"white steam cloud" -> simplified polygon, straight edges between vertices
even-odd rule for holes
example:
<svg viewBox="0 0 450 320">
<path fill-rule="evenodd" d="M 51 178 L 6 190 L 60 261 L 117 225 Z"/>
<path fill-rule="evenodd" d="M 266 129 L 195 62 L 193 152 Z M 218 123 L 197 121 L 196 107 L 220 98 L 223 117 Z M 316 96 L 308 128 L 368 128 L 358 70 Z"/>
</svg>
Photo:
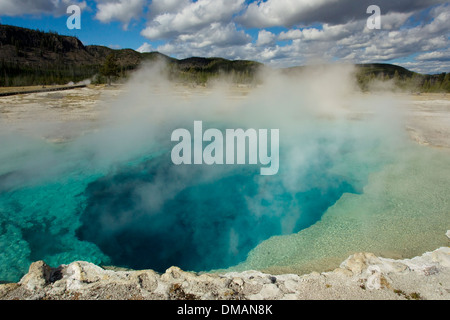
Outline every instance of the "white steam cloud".
<svg viewBox="0 0 450 320">
<path fill-rule="evenodd" d="M 197 184 L 212 184 L 237 174 L 245 177 L 247 168 L 238 165 L 208 166 L 175 166 L 170 162 L 171 134 L 177 128 L 192 128 L 195 121 L 203 121 L 204 126 L 221 129 L 279 129 L 280 157 L 278 174 L 273 176 L 246 176 L 257 186 L 250 192 L 238 183 L 222 191 L 230 196 L 230 206 L 238 195 L 244 199 L 241 205 L 247 207 L 248 215 L 235 217 L 235 224 L 226 230 L 225 247 L 210 254 L 203 232 L 211 217 L 219 227 L 228 225 L 225 217 L 236 209 L 232 206 L 197 216 L 196 206 L 188 202 L 182 218 L 190 227 L 180 231 L 188 234 L 200 256 L 214 257 L 226 265 L 239 262 L 233 255 L 244 253 L 274 233 L 288 234 L 317 221 L 317 217 L 299 223 L 310 209 L 302 207 L 302 200 L 314 205 L 309 197 L 338 197 L 346 181 L 357 191 L 362 191 L 369 174 L 387 163 L 406 139 L 396 101 L 388 95 L 369 96 L 358 91 L 352 66 L 342 65 L 308 68 L 297 74 L 286 75 L 279 71 L 261 70 L 262 83 L 250 88 L 243 88 L 224 79 L 197 89 L 169 81 L 164 63 L 142 67 L 121 90 L 121 94 L 108 104 L 95 130 L 66 143 L 58 145 L 11 135 L 7 129 L 3 129 L 0 145 L 0 189 L 6 197 L 0 199 L 0 225 L 12 223 L 9 216 L 14 216 L 14 232 L 3 232 L 9 242 L 30 244 L 21 259 L 44 258 L 52 264 L 66 263 L 73 259 L 84 259 L 96 262 L 105 260 L 103 253 L 90 242 L 82 241 L 74 234 L 81 224 L 79 212 L 84 210 L 87 204 L 82 201 L 87 193 L 93 198 L 105 190 L 92 191 L 90 183 L 106 177 L 109 192 L 114 195 L 118 188 L 129 188 L 130 208 L 126 202 L 103 207 L 90 204 L 97 223 L 86 234 L 106 243 L 110 235 L 128 228 L 142 230 L 142 221 L 150 221 L 149 229 L 159 233 L 158 223 L 175 228 L 179 217 L 171 217 L 169 211 L 162 218 L 158 211 L 183 191 Z M 31 226 L 45 229 L 54 246 L 50 252 L 41 252 L 45 247 L 35 248 L 30 240 Z M 25 187 L 40 189 L 42 185 L 52 185 L 33 194 L 33 200 L 40 205 L 32 207 Z M 140 176 L 139 184 L 131 188 L 123 175 L 130 172 Z M 0 263 L 11 264 L 18 252 L 8 251 Z M 192 200 L 200 205 L 208 198 L 212 202 L 218 195 L 211 193 Z M 262 229 L 252 228 L 256 222 L 273 221 Z M 142 164 L 154 157 L 157 168 L 149 168 Z M 122 242 L 113 250 L 127 253 L 126 242 Z M 183 238 L 160 250 L 168 250 L 185 242 Z M 38 124 L 32 124 L 41 135 L 45 130 Z M 172 250 L 167 256 L 176 256 L 180 251 Z M 152 179 L 145 179 L 145 173 L 151 171 Z M 23 260 L 16 270 L 24 269 Z M 221 241 L 213 234 L 211 239 Z M 47 126 L 49 132 L 55 129 Z"/>
</svg>

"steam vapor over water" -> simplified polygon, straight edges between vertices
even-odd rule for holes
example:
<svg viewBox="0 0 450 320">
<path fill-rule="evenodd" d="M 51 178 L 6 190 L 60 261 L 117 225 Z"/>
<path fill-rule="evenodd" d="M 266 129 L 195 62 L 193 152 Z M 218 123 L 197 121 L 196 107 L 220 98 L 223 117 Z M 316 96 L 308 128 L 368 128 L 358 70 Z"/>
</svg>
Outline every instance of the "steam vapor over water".
<svg viewBox="0 0 450 320">
<path fill-rule="evenodd" d="M 396 100 L 388 96 L 370 96 L 359 93 L 353 80 L 353 69 L 349 66 L 314 67 L 297 75 L 286 76 L 273 71 L 262 75 L 263 83 L 249 90 L 237 87 L 224 81 L 218 81 L 207 88 L 189 88 L 169 82 L 164 74 L 162 65 L 140 69 L 126 85 L 119 97 L 108 105 L 108 112 L 101 120 L 97 129 L 63 143 L 56 144 L 35 136 L 17 134 L 8 129 L 2 130 L 0 144 L 0 280 L 16 281 L 25 273 L 31 261 L 44 260 L 53 266 L 78 260 L 85 260 L 104 265 L 110 264 L 137 269 L 150 268 L 162 272 L 173 264 L 187 270 L 202 271 L 232 267 L 270 268 L 277 265 L 288 266 L 301 262 L 287 259 L 301 251 L 311 261 L 326 256 L 320 249 L 305 247 L 313 241 L 291 237 L 309 232 L 328 210 L 350 195 L 363 198 L 371 176 L 394 166 L 416 152 L 407 140 Z M 260 165 L 174 165 L 171 160 L 171 133 L 178 128 L 185 128 L 193 132 L 194 121 L 202 121 L 205 128 L 279 129 L 279 172 L 271 176 L 260 175 Z M 274 240 L 286 255 L 263 258 L 262 248 Z M 441 210 L 447 209 L 442 202 L 435 205 Z M 380 208 L 387 198 L 379 199 Z M 43 129 L 36 123 L 36 131 Z"/>
</svg>

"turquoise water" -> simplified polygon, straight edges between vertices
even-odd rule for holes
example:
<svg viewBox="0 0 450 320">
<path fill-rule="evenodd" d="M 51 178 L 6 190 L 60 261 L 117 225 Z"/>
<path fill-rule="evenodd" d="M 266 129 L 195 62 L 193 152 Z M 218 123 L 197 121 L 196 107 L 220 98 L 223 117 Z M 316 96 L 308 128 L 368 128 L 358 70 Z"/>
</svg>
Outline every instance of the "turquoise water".
<svg viewBox="0 0 450 320">
<path fill-rule="evenodd" d="M 54 144 L 41 139 L 5 136 L 1 138 L 0 193 L 0 281 L 16 281 L 27 272 L 30 263 L 41 259 L 53 266 L 83 260 L 102 265 L 114 265 L 132 268 L 150 268 L 161 272 L 174 264 L 186 270 L 203 271 L 226 268 L 244 261 L 251 249 L 272 236 L 295 233 L 316 223 L 327 209 L 347 193 L 361 194 L 370 173 L 381 169 L 390 159 L 384 135 L 367 130 L 367 124 L 356 122 L 343 122 L 341 127 L 331 126 L 325 119 L 322 124 L 311 125 L 309 134 L 304 125 L 298 133 L 280 128 L 280 170 L 276 176 L 260 176 L 260 165 L 205 166 L 174 166 L 170 160 L 170 145 L 150 136 L 134 147 L 132 141 L 125 141 L 128 151 L 112 161 L 108 156 L 109 146 L 94 144 L 105 132 L 93 133 L 80 139 L 60 144 Z M 170 137 L 170 129 L 160 135 Z"/>
<path fill-rule="evenodd" d="M 246 261 L 231 269 L 235 271 L 258 269 L 272 274 L 287 273 L 307 274 L 314 271 L 321 272 L 334 270 L 354 252 L 371 252 L 378 256 L 396 259 L 412 258 L 450 244 L 446 234 L 450 227 L 450 149 L 438 149 L 417 145 L 410 142 L 399 148 L 395 160 L 369 176 L 369 180 L 362 193 L 346 193 L 322 215 L 321 219 L 310 227 L 289 235 L 271 237 L 259 245 L 250 252 Z"/>
<path fill-rule="evenodd" d="M 85 190 L 86 206 L 81 214 L 81 226 L 77 231 L 78 238 L 97 244 L 102 251 L 110 257 L 113 264 L 138 269 L 151 268 L 162 272 L 172 265 L 176 265 L 186 270 L 200 271 L 227 267 L 243 261 L 249 251 L 262 241 L 273 235 L 283 234 L 283 225 L 289 218 L 293 232 L 309 226 L 318 220 L 323 212 L 345 192 L 355 192 L 352 184 L 335 175 L 327 174 L 328 185 L 294 193 L 288 192 L 279 180 L 275 181 L 269 177 L 260 176 L 258 168 L 246 167 L 234 169 L 219 176 L 214 172 L 215 167 L 176 167 L 171 164 L 167 154 L 156 159 L 144 162 L 137 166 L 115 172 L 90 183 Z M 157 190 L 160 179 L 167 181 L 166 188 L 177 190 L 168 197 Z M 277 191 L 262 196 L 262 187 Z M 175 180 L 179 188 L 169 185 Z M 196 170 L 194 175 L 185 171 Z M 320 167 L 326 167 L 327 163 L 320 163 Z M 252 210 L 256 206 L 258 211 Z"/>
</svg>

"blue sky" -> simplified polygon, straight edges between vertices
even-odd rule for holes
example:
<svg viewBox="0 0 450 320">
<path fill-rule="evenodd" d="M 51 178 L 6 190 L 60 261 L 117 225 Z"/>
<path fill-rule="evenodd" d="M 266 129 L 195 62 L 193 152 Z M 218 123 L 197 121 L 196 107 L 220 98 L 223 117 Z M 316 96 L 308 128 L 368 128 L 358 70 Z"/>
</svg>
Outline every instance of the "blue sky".
<svg viewBox="0 0 450 320">
<path fill-rule="evenodd" d="M 141 51 L 159 51 L 172 57 L 181 58 L 192 56 L 218 56 L 230 59 L 251 59 L 276 67 L 287 67 L 319 61 L 337 61 L 357 63 L 394 63 L 422 73 L 450 72 L 450 4 L 440 0 L 400 0 L 396 1 L 378 0 L 377 4 L 381 11 L 380 29 L 369 29 L 366 22 L 372 15 L 367 13 L 367 7 L 376 2 L 372 0 L 274 0 L 258 1 L 228 0 L 0 0 L 0 23 L 48 31 L 56 31 L 61 34 L 76 36 L 86 45 L 95 44 L 118 48 L 130 48 Z M 66 12 L 68 5 L 78 5 L 81 10 L 81 29 L 68 30 L 66 23 L 69 16 Z"/>
</svg>

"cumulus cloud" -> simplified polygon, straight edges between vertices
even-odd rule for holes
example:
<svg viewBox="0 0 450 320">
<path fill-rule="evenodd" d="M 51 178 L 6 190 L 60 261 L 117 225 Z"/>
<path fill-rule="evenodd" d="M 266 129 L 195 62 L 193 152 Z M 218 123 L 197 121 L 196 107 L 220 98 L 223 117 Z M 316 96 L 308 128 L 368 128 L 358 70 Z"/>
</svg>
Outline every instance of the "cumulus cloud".
<svg viewBox="0 0 450 320">
<path fill-rule="evenodd" d="M 136 50 L 136 51 L 141 53 L 148 52 L 152 52 L 153 50 L 152 45 L 146 42 L 144 43 L 137 49 Z"/>
<path fill-rule="evenodd" d="M 299 23 L 302 18 L 300 13 L 304 13 L 305 17 L 309 11 L 310 12 L 318 9 L 325 4 L 331 2 L 327 0 L 315 0 L 317 1 L 309 0 L 279 0 L 275 1 L 269 0 L 265 2 L 256 2 L 250 3 L 245 12 L 239 20 L 241 22 L 245 25 L 251 27 L 256 27 L 261 28 L 275 26 L 292 26 L 297 19 Z"/>
<path fill-rule="evenodd" d="M 333 41 L 341 39 L 349 36 L 357 32 L 362 30 L 361 23 L 355 22 L 353 21 L 346 24 L 335 25 L 331 25 L 325 24 L 320 29 L 316 28 L 305 28 L 301 30 L 297 29 L 292 29 L 286 32 L 280 33 L 279 38 L 281 40 L 288 40 L 301 39 L 307 41 Z"/>
<path fill-rule="evenodd" d="M 242 45 L 249 42 L 252 39 L 245 32 L 237 30 L 235 24 L 230 23 L 224 26 L 219 23 L 214 23 L 194 34 L 182 34 L 177 38 L 179 41 L 192 43 L 192 45 L 200 48 L 208 46 L 225 46 Z"/>
<path fill-rule="evenodd" d="M 67 7 L 71 5 L 78 5 L 81 9 L 85 9 L 87 6 L 86 1 L 66 0 L 0 0 L 0 15 L 7 16 L 12 16 L 35 15 L 46 14 L 57 15 L 55 16 L 66 14 Z"/>
<path fill-rule="evenodd" d="M 218 23 L 214 23 L 192 34 L 182 34 L 170 41 L 157 47 L 156 51 L 179 58 L 186 58 L 192 56 L 202 56 L 207 57 L 218 56 L 233 59 L 240 59 L 249 58 L 244 53 L 248 50 L 248 46 L 251 41 L 251 37 L 241 30 L 237 30 L 235 24 L 231 23 L 224 25 Z"/>
<path fill-rule="evenodd" d="M 258 34 L 258 37 L 256 43 L 259 46 L 273 44 L 274 41 L 276 37 L 276 35 L 269 31 L 264 30 L 260 30 Z"/>
<path fill-rule="evenodd" d="M 447 48 L 450 44 L 447 32 L 445 30 L 450 30 L 450 6 L 445 5 L 438 8 L 441 10 L 435 10 L 430 13 L 429 19 L 431 22 L 418 25 L 414 27 L 406 28 L 400 28 L 394 31 L 388 30 L 376 33 L 371 37 L 366 47 L 361 49 L 361 59 L 365 61 L 372 59 L 381 60 L 389 60 L 408 56 L 416 53 L 439 50 Z M 363 43 L 364 34 L 361 34 L 355 41 Z"/>
<path fill-rule="evenodd" d="M 434 51 L 432 52 L 428 52 L 420 55 L 416 57 L 416 60 L 421 61 L 432 61 L 434 60 L 439 61 L 443 60 L 450 61 L 450 53 L 447 51 Z"/>
<path fill-rule="evenodd" d="M 145 29 L 141 33 L 143 36 L 153 40 L 158 39 L 165 39 L 183 34 L 186 34 L 198 31 L 214 23 L 229 23 L 233 15 L 243 9 L 244 0 L 199 0 L 195 2 L 177 1 L 181 5 L 185 7 L 178 7 L 177 12 L 167 12 L 163 10 L 162 13 L 153 18 Z M 166 5 L 165 10 L 169 10 Z"/>
<path fill-rule="evenodd" d="M 424 61 L 411 61 L 399 63 L 394 63 L 413 71 L 424 74 L 432 74 L 441 73 L 450 70 L 450 60 L 445 61 L 437 60 L 432 60 L 430 61 L 426 61 L 424 64 Z"/>
<path fill-rule="evenodd" d="M 408 13 L 390 13 L 382 16 L 382 30 L 367 30 L 365 20 L 351 20 L 345 23 L 332 25 L 327 23 L 316 26 L 309 26 L 305 28 L 299 28 L 295 27 L 279 33 L 276 37 L 276 41 L 288 41 L 288 44 L 281 46 L 274 46 L 252 53 L 253 57 L 257 57 L 262 62 L 275 66 L 292 66 L 305 63 L 318 58 L 328 61 L 336 60 L 357 63 L 369 63 L 387 61 L 409 57 L 412 61 L 417 53 L 424 53 L 416 57 L 417 61 L 408 65 L 415 71 L 422 72 L 429 66 L 429 72 L 435 72 L 437 66 L 431 65 L 430 61 L 445 61 L 450 43 L 447 30 L 450 30 L 450 5 L 441 5 L 435 7 L 431 10 Z M 441 68 L 449 68 L 442 64 Z M 414 23 L 408 21 L 411 17 Z M 421 19 L 416 18 L 421 15 Z M 417 21 L 422 21 L 418 25 Z"/>
<path fill-rule="evenodd" d="M 244 0 L 200 0 L 196 1 L 188 0 L 153 0 L 149 7 L 149 20 L 146 27 L 140 34 L 150 40 L 162 40 L 166 42 L 155 49 L 160 52 L 181 58 L 196 55 L 207 56 L 218 55 L 226 57 L 243 49 L 236 49 L 240 46 L 244 47 L 253 40 L 244 30 L 238 28 L 232 18 L 245 8 Z"/>
<path fill-rule="evenodd" d="M 196 2 L 189 0 L 154 0 L 150 6 L 150 20 L 141 34 L 151 40 L 166 40 L 155 50 L 179 58 L 191 56 L 218 56 L 234 59 L 253 59 L 277 67 L 284 67 L 302 64 L 318 59 L 328 61 L 341 60 L 355 63 L 378 62 L 407 57 L 419 53 L 442 51 L 449 46 L 449 40 L 445 30 L 450 30 L 449 19 L 450 5 L 431 5 L 443 2 L 439 0 L 411 1 L 400 0 L 394 3 L 383 0 L 378 1 L 382 14 L 382 30 L 371 30 L 366 27 L 367 15 L 366 10 L 372 1 L 361 0 L 357 2 L 346 0 L 280 0 L 256 1 L 248 4 L 241 0 L 200 0 Z M 239 28 L 241 23 L 245 27 L 256 27 L 261 28 L 252 39 L 245 29 Z M 269 27 L 288 26 L 287 30 L 278 33 Z M 436 60 L 443 54 L 436 55 Z"/>
<path fill-rule="evenodd" d="M 414 12 L 402 13 L 391 12 L 386 14 L 382 15 L 382 26 L 383 30 L 393 30 L 398 29 L 412 16 Z"/>
<path fill-rule="evenodd" d="M 97 13 L 95 18 L 104 23 L 108 23 L 112 21 L 119 21 L 123 23 L 125 30 L 128 26 L 128 25 L 133 18 L 141 17 L 146 0 L 97 0 Z"/>
<path fill-rule="evenodd" d="M 321 23 L 338 24 L 353 20 L 367 19 L 366 9 L 373 4 L 373 0 L 361 0 L 357 1 L 351 0 L 268 0 L 264 2 L 260 1 L 250 3 L 245 11 L 239 19 L 239 22 L 248 27 L 265 28 L 275 26 L 280 26 L 291 27 L 296 25 L 305 26 L 317 22 Z M 396 1 L 384 0 L 378 0 L 376 4 L 381 8 L 382 15 L 394 12 L 406 13 L 425 8 L 437 4 L 445 3 L 445 0 L 400 0 Z"/>
<path fill-rule="evenodd" d="M 178 13 L 179 12 L 185 8 L 190 5 L 190 0 L 153 0 L 150 5 L 149 8 L 149 14 L 150 18 L 152 18 L 162 14 Z"/>
</svg>

